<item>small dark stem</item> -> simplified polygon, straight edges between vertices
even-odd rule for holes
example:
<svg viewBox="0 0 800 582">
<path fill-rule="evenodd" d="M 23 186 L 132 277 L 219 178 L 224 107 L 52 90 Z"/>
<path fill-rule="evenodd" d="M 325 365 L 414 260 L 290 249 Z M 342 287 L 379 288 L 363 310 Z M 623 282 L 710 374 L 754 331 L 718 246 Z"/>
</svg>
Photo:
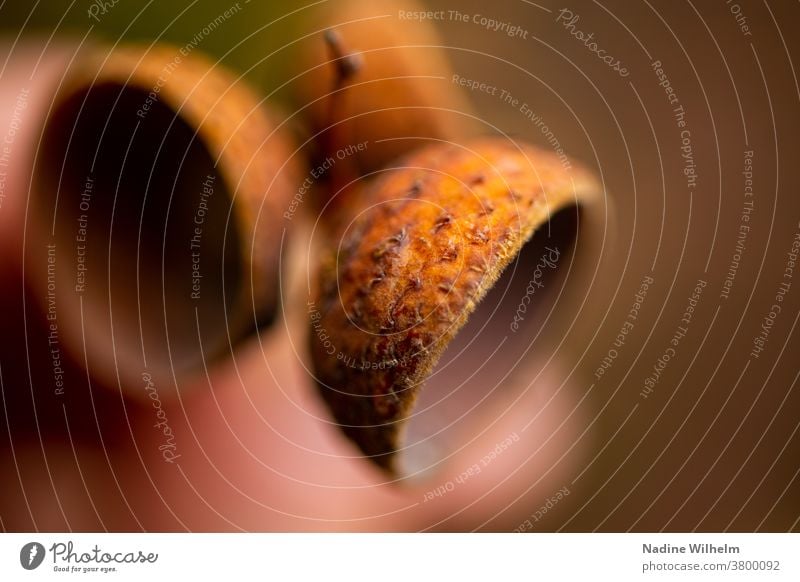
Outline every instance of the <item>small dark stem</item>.
<svg viewBox="0 0 800 582">
<path fill-rule="evenodd" d="M 347 94 L 347 85 L 362 68 L 365 61 L 360 53 L 347 50 L 339 33 L 332 28 L 324 32 L 324 37 L 335 71 L 333 86 L 327 100 L 326 123 L 326 129 L 323 138 L 324 155 L 333 155 L 336 149 L 353 142 L 353 129 L 355 122 L 346 120 L 347 112 L 346 102 Z M 354 156 L 349 156 L 342 160 L 337 160 L 336 164 L 330 171 L 330 181 L 333 187 L 337 189 L 355 179 L 360 175 Z"/>
<path fill-rule="evenodd" d="M 333 29 L 327 29 L 324 34 L 325 41 L 332 58 L 335 62 L 337 75 L 335 80 L 334 89 L 340 89 L 345 85 L 349 78 L 356 74 L 360 70 L 363 65 L 363 59 L 361 54 L 356 52 L 354 53 L 347 51 L 338 32 Z"/>
</svg>

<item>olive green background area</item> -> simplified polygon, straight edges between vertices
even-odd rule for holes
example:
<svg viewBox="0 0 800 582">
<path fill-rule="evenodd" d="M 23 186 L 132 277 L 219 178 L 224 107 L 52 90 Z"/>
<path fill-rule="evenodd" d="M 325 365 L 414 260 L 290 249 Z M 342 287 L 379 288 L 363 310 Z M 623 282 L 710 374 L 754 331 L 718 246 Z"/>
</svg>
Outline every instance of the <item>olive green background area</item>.
<svg viewBox="0 0 800 582">
<path fill-rule="evenodd" d="M 0 8 L 0 34 L 7 36 L 19 34 L 21 38 L 33 36 L 70 36 L 89 41 L 111 43 L 161 41 L 183 46 L 199 35 L 203 37 L 197 48 L 233 69 L 245 73 L 249 80 L 264 91 L 272 91 L 290 77 L 286 64 L 290 61 L 291 43 L 300 33 L 309 34 L 308 29 L 303 27 L 314 7 L 321 3 L 310 0 L 284 0 L 280 2 L 216 0 L 199 0 L 191 2 L 120 0 L 112 5 L 113 0 L 37 1 L 11 0 Z M 212 33 L 203 35 L 202 30 L 221 16 L 225 21 Z M 96 19 L 89 16 L 89 9 L 103 5 L 107 7 L 105 13 L 100 9 Z M 222 16 L 227 11 L 232 11 L 228 18 Z"/>
</svg>

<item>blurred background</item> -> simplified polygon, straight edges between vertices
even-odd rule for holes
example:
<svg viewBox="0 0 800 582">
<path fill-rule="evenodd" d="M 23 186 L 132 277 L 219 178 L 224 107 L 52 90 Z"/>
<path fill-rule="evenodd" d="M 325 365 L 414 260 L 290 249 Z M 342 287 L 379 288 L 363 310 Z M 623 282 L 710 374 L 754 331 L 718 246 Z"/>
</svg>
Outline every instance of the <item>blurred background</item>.
<svg viewBox="0 0 800 582">
<path fill-rule="evenodd" d="M 525 395 L 428 481 L 411 485 L 387 482 L 332 425 L 304 367 L 304 306 L 285 305 L 275 324 L 240 344 L 162 402 L 179 457 L 167 463 L 152 403 L 97 378 L 91 353 L 80 348 L 58 353 L 62 378 L 55 378 L 44 287 L 32 283 L 24 258 L 33 244 L 46 262 L 45 241 L 31 239 L 29 193 L 40 131 L 60 79 L 80 48 L 126 41 L 190 43 L 238 73 L 291 116 L 304 106 L 294 95 L 296 51 L 319 40 L 318 12 L 337 2 L 118 2 L 4 2 L 0 8 L 0 136 L 5 136 L 0 179 L 0 397 L 0 529 L 7 531 L 186 530 L 797 531 L 800 527 L 800 400 L 798 352 L 800 209 L 796 163 L 800 130 L 800 94 L 794 62 L 800 57 L 793 27 L 800 9 L 792 3 L 574 1 L 568 8 L 548 2 L 427 1 L 456 75 L 498 90 L 464 89 L 476 106 L 485 133 L 501 132 L 553 149 L 554 138 L 570 159 L 592 168 L 602 180 L 608 211 L 591 268 L 566 280 L 570 295 L 557 305 L 559 324 L 536 343 L 536 361 L 515 379 Z M 456 479 L 511 435 L 519 436 L 475 477 Z M 288 251 L 287 261 L 303 265 L 303 253 Z M 388 18 L 401 18 L 392 3 Z"/>
</svg>

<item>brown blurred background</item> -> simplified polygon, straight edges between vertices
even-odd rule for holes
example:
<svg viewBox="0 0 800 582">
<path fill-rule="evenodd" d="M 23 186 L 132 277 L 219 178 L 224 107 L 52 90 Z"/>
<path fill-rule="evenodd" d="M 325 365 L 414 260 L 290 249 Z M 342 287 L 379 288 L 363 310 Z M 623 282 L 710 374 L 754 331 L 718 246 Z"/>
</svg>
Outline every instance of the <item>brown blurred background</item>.
<svg viewBox="0 0 800 582">
<path fill-rule="evenodd" d="M 797 318 L 800 311 L 800 271 L 786 271 L 800 226 L 797 172 L 800 96 L 794 62 L 800 57 L 794 27 L 800 8 L 794 3 L 574 2 L 567 7 L 546 2 L 428 1 L 431 10 L 445 11 L 437 23 L 457 74 L 498 88 L 496 94 L 470 92 L 489 133 L 498 130 L 551 148 L 553 143 L 519 108 L 524 103 L 543 120 L 570 158 L 594 168 L 602 178 L 611 213 L 593 271 L 575 281 L 563 326 L 549 332 L 541 370 L 526 399 L 431 483 L 408 487 L 386 484 L 356 453 L 326 421 L 298 355 L 303 315 L 288 308 L 278 324 L 247 343 L 165 406 L 183 457 L 177 464 L 163 462 L 151 408 L 93 380 L 91 358 L 64 361 L 65 394 L 54 395 L 46 320 L 23 276 L 22 257 L 32 145 L 49 101 L 44 79 L 58 75 L 79 42 L 125 39 L 187 41 L 227 6 L 201 2 L 181 7 L 160 3 L 138 7 L 122 1 L 95 20 L 88 17 L 90 3 L 4 4 L 0 12 L 3 80 L 0 137 L 10 128 L 21 88 L 31 88 L 11 152 L 0 212 L 1 306 L 0 384 L 3 406 L 0 422 L 0 530 L 408 530 L 659 531 L 783 531 L 800 529 L 800 409 Z M 312 9 L 299 2 L 268 8 L 242 3 L 242 12 L 204 42 L 201 49 L 248 76 L 265 94 L 276 89 L 287 112 L 298 106 L 289 99 L 293 41 L 310 42 Z M 430 503 L 424 493 L 450 480 L 534 417 L 533 426 L 483 474 Z M 591 51 L 593 41 L 628 70 L 623 77 Z M 681 321 L 699 280 L 702 287 L 689 321 Z M 670 104 L 658 70 L 662 69 L 678 101 Z M 752 164 L 752 196 L 745 196 L 747 158 Z M 752 353 L 759 334 L 767 338 L 757 356 Z M 635 320 L 627 316 L 637 300 L 642 304 Z M 564 487 L 570 493 L 541 510 Z M 502 90 L 519 101 L 516 107 L 500 97 Z M 637 298 L 644 280 L 651 281 L 643 300 Z M 624 327 L 624 342 L 613 344 Z"/>
</svg>

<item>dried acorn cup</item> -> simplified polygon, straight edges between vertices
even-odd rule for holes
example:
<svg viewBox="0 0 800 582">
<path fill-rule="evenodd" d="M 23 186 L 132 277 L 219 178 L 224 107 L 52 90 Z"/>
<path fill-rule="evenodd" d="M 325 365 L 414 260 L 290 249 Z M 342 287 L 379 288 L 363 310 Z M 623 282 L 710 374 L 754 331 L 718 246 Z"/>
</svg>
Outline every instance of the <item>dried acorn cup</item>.
<svg viewBox="0 0 800 582">
<path fill-rule="evenodd" d="M 570 262 L 571 243 L 578 229 L 578 203 L 590 208 L 601 190 L 592 175 L 580 169 L 565 173 L 557 155 L 500 138 L 478 138 L 462 144 L 431 145 L 409 155 L 369 183 L 359 195 L 363 210 L 329 244 L 321 259 L 318 296 L 313 300 L 310 346 L 320 392 L 344 431 L 372 460 L 393 473 L 410 474 L 423 470 L 460 445 L 462 429 L 452 425 L 477 423 L 500 395 L 510 370 L 520 365 L 541 322 L 534 318 L 527 305 L 541 303 L 540 297 L 557 284 L 553 277 L 556 268 Z M 483 300 L 487 309 L 473 318 L 477 322 L 454 347 L 451 343 Z M 427 407 L 414 406 L 429 392 Z M 440 361 L 446 347 L 450 356 L 444 365 Z M 330 335 L 330 342 L 321 341 L 323 330 Z M 487 301 L 489 290 L 500 292 Z"/>
<path fill-rule="evenodd" d="M 602 229 L 602 189 L 592 174 L 575 164 L 567 168 L 555 153 L 500 137 L 465 138 L 473 126 L 469 114 L 462 115 L 466 126 L 431 131 L 420 140 L 402 124 L 403 111 L 408 110 L 413 128 L 423 114 L 434 121 L 441 111 L 424 99 L 414 107 L 417 62 L 422 73 L 440 77 L 450 70 L 436 45 L 429 58 L 397 58 L 407 68 L 402 80 L 393 79 L 390 93 L 360 94 L 358 79 L 378 79 L 387 72 L 383 60 L 370 72 L 372 54 L 380 54 L 384 29 L 393 30 L 397 20 L 386 18 L 369 38 L 369 52 L 341 27 L 319 39 L 320 46 L 327 45 L 332 76 L 329 96 L 330 123 L 320 131 L 322 154 L 333 157 L 346 139 L 330 139 L 331 130 L 342 127 L 334 113 L 341 102 L 357 103 L 359 119 L 369 119 L 373 110 L 395 112 L 397 124 L 350 125 L 353 144 L 376 131 L 405 153 L 376 170 L 387 154 L 384 150 L 359 156 L 356 164 L 333 164 L 331 186 L 323 197 L 317 286 L 309 302 L 311 359 L 319 391 L 343 432 L 375 463 L 394 477 L 416 476 L 436 466 L 494 419 L 518 395 L 508 387 L 513 373 L 535 374 L 532 350 L 563 288 L 563 274 L 577 264 L 573 244 L 579 235 L 584 246 Z M 436 95 L 452 103 L 464 101 L 452 84 L 440 88 L 455 95 Z M 398 111 L 391 105 L 395 99 L 404 102 Z M 442 64 L 443 70 L 427 68 L 433 62 Z M 428 128 L 445 128 L 432 121 Z"/>
<path fill-rule="evenodd" d="M 33 224 L 38 234 L 29 240 L 28 261 L 42 285 L 52 288 L 59 339 L 63 347 L 85 360 L 96 377 L 129 393 L 148 396 L 143 386 L 154 382 L 164 394 L 183 379 L 202 371 L 206 362 L 230 351 L 232 345 L 274 317 L 278 298 L 278 267 L 282 231 L 272 221 L 295 191 L 300 173 L 292 139 L 277 117 L 241 79 L 195 50 L 188 54 L 168 44 L 149 46 L 95 47 L 76 61 L 67 72 L 44 126 L 32 193 Z"/>
</svg>

